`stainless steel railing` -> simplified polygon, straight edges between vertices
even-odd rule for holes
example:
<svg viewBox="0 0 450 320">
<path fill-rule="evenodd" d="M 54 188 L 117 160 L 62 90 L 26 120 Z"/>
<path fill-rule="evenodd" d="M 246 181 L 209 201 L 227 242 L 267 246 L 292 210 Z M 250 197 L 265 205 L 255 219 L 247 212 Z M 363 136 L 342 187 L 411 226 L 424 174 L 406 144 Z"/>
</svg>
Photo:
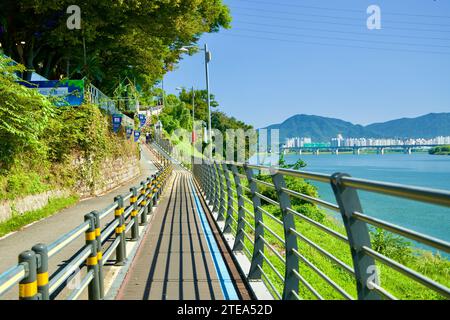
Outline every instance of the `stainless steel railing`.
<svg viewBox="0 0 450 320">
<path fill-rule="evenodd" d="M 104 298 L 104 282 L 103 266 L 110 258 L 114 252 L 116 256 L 114 263 L 119 266 L 124 264 L 126 256 L 126 241 L 137 241 L 139 237 L 139 225 L 145 225 L 147 221 L 147 216 L 153 213 L 153 208 L 158 202 L 167 180 L 172 171 L 172 166 L 166 161 L 163 165 L 158 165 L 159 171 L 135 188 L 131 188 L 129 193 L 115 198 L 112 204 L 100 212 L 95 211 L 85 215 L 85 221 L 74 229 L 63 235 L 48 245 L 40 244 L 36 245 L 30 250 L 22 252 L 19 256 L 19 263 L 0 275 L 0 297 L 15 286 L 19 285 L 19 299 L 26 300 L 46 300 L 58 298 L 61 292 L 68 287 L 69 280 L 76 276 L 82 277 L 75 289 L 65 298 L 71 300 L 77 299 L 87 287 L 89 300 L 96 300 Z M 86 242 L 71 258 L 64 262 L 54 273 L 49 276 L 48 267 L 48 261 L 81 237 L 84 233 Z M 105 224 L 104 228 L 100 229 L 101 222 L 114 212 L 114 218 Z M 128 233 L 132 234 L 130 240 L 124 236 Z M 87 269 L 83 277 L 83 269 Z M 162 159 L 161 154 L 157 157 Z"/>
<path fill-rule="evenodd" d="M 357 191 L 364 191 L 446 207 L 450 207 L 450 192 L 354 178 L 344 174 L 338 173 L 331 175 L 279 168 L 271 168 L 255 165 L 196 159 L 193 162 L 193 173 L 207 203 L 215 214 L 216 219 L 225 238 L 235 237 L 233 241 L 229 242 L 230 250 L 236 255 L 244 253 L 249 262 L 247 267 L 241 267 L 249 283 L 263 282 L 274 297 L 280 299 L 301 299 L 304 291 L 318 299 L 325 299 L 314 282 L 305 278 L 306 269 L 315 275 L 315 282 L 323 281 L 343 299 L 396 299 L 405 297 L 396 297 L 380 284 L 380 265 L 395 272 L 436 293 L 438 298 L 450 299 L 449 281 L 441 283 L 373 249 L 371 243 L 370 228 L 378 228 L 423 244 L 445 253 L 450 253 L 450 243 L 392 223 L 364 214 Z M 342 218 L 345 231 L 341 232 L 296 210 L 290 203 L 296 198 L 312 205 L 339 213 Z M 337 202 L 331 203 L 296 190 L 289 189 L 286 184 L 287 177 L 291 179 L 303 179 L 330 184 Z M 303 222 L 318 232 L 331 237 L 344 244 L 352 259 L 346 262 L 339 258 L 340 252 L 332 252 L 326 249 L 326 240 L 319 243 L 311 239 L 296 226 Z M 331 277 L 324 268 L 313 262 L 312 253 L 308 255 L 300 250 L 300 246 L 306 247 L 340 270 L 350 278 L 353 284 L 345 288 Z M 281 214 L 280 218 L 264 209 L 262 203 L 277 207 Z M 270 172 L 270 182 L 259 179 L 255 172 L 262 171 Z M 277 196 L 272 198 L 262 193 L 260 188 L 271 188 Z"/>
</svg>

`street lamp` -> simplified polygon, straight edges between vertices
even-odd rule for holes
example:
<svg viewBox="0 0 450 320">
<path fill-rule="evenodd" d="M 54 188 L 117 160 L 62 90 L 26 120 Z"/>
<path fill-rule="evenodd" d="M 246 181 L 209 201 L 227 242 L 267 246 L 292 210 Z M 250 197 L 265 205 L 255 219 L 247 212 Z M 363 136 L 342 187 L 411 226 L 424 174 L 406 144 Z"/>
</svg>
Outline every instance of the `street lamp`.
<svg viewBox="0 0 450 320">
<path fill-rule="evenodd" d="M 203 49 L 196 46 L 185 46 L 180 49 L 180 51 L 185 52 L 189 52 L 189 48 L 196 48 L 205 52 L 205 62 L 206 84 L 207 94 L 208 116 L 208 124 L 209 132 L 208 136 L 209 148 L 210 152 L 209 153 L 209 157 L 212 158 L 212 136 L 211 115 L 210 99 L 209 84 L 209 62 L 211 61 L 212 57 L 211 53 L 208 49 L 208 48 L 207 44 L 205 44 Z"/>
</svg>

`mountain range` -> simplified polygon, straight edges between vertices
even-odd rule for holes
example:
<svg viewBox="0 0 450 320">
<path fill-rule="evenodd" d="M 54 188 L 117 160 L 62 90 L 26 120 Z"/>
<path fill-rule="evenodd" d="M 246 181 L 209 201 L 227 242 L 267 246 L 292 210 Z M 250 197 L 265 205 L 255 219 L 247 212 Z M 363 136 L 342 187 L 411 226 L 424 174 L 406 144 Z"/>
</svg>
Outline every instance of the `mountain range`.
<svg viewBox="0 0 450 320">
<path fill-rule="evenodd" d="M 331 138 L 336 137 L 339 133 L 345 138 L 428 138 L 434 138 L 438 136 L 450 136 L 450 113 L 431 113 L 426 115 L 414 118 L 403 118 L 380 123 L 376 123 L 365 126 L 355 124 L 343 120 L 312 115 L 299 114 L 291 117 L 279 124 L 273 124 L 263 129 L 280 129 L 280 141 L 285 141 L 286 138 L 299 137 L 310 137 L 313 142 L 329 142 Z"/>
</svg>

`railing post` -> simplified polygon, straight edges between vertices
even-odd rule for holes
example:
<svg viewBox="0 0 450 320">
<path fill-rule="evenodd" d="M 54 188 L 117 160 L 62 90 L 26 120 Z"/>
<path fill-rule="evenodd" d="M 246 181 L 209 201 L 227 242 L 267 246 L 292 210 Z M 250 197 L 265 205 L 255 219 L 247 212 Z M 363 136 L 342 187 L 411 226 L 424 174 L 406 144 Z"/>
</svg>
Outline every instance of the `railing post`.
<svg viewBox="0 0 450 320">
<path fill-rule="evenodd" d="M 125 228 L 124 217 L 123 218 L 124 209 L 123 204 L 124 206 L 123 196 L 118 196 L 114 198 L 114 201 L 118 203 L 118 207 L 115 211 L 115 216 L 119 223 L 118 227 L 116 227 L 115 232 L 116 238 L 120 238 L 120 242 L 116 250 L 116 265 L 124 265 L 126 257 L 126 246 L 125 241 L 126 241 L 124 232 Z"/>
<path fill-rule="evenodd" d="M 340 173 L 334 173 L 331 178 L 331 184 L 337 203 L 339 206 L 342 217 L 349 241 L 356 279 L 358 299 L 363 300 L 379 300 L 381 297 L 375 292 L 371 290 L 369 283 L 371 279 L 378 279 L 378 274 L 375 263 L 373 258 L 364 253 L 362 247 L 366 247 L 371 248 L 371 243 L 368 228 L 366 223 L 353 217 L 353 212 L 358 212 L 363 213 L 362 207 L 356 189 L 349 187 L 345 187 L 342 183 L 341 177 L 348 177 L 348 174 Z"/>
<path fill-rule="evenodd" d="M 156 187 L 157 199 L 159 202 L 159 200 L 161 196 L 161 176 L 162 172 L 159 172 L 156 179 Z"/>
<path fill-rule="evenodd" d="M 211 161 L 209 160 L 207 164 L 207 180 L 209 187 L 209 206 L 214 206 L 214 176 L 213 174 Z"/>
<path fill-rule="evenodd" d="M 204 160 L 204 175 L 205 191 L 205 195 L 209 206 L 211 204 L 212 198 L 210 178 L 210 173 L 208 160 Z"/>
<path fill-rule="evenodd" d="M 233 247 L 233 251 L 242 251 L 244 246 L 243 244 L 244 238 L 245 220 L 244 222 L 245 216 L 245 212 L 243 208 L 244 206 L 244 200 L 242 197 L 242 188 L 240 178 L 238 175 L 238 170 L 236 165 L 231 165 L 232 172 L 234 177 L 236 188 L 238 199 L 238 221 L 235 242 Z"/>
<path fill-rule="evenodd" d="M 156 206 L 158 202 L 158 198 L 157 181 L 158 173 L 157 173 L 153 176 L 152 183 L 152 191 L 154 195 L 154 206 Z"/>
<path fill-rule="evenodd" d="M 261 200 L 256 194 L 258 187 L 256 182 L 253 178 L 253 170 L 246 165 L 243 166 L 245 170 L 251 193 L 254 211 L 254 224 L 255 226 L 254 243 L 251 265 L 249 270 L 248 279 L 257 280 L 261 279 L 261 272 L 260 267 L 262 268 L 263 261 L 263 257 L 261 253 L 264 253 L 264 242 L 262 239 L 264 236 L 263 216 L 261 210 L 259 209 L 261 205 Z"/>
<path fill-rule="evenodd" d="M 147 183 L 144 181 L 142 181 L 141 184 L 142 189 L 141 190 L 141 195 L 143 198 L 143 199 L 140 204 L 140 207 L 143 211 L 141 215 L 141 225 L 145 225 L 147 222 L 148 209 L 147 202 L 146 194 L 147 192 Z"/>
<path fill-rule="evenodd" d="M 153 199 L 152 182 L 152 178 L 150 177 L 151 178 L 147 178 L 147 188 L 149 192 L 148 191 L 147 198 L 147 212 L 149 215 L 153 213 Z"/>
<path fill-rule="evenodd" d="M 32 247 L 32 251 L 34 251 L 37 257 L 39 257 L 37 261 L 39 262 L 37 268 L 37 288 L 40 295 L 40 300 L 49 300 L 49 287 L 48 264 L 48 250 L 46 244 L 38 244 Z"/>
<path fill-rule="evenodd" d="M 95 221 L 95 232 L 97 244 L 97 256 L 98 266 L 99 282 L 100 298 L 103 299 L 104 297 L 104 283 L 103 262 L 103 255 L 101 237 L 101 226 L 100 215 L 98 211 L 93 211 L 91 212 L 94 217 Z"/>
<path fill-rule="evenodd" d="M 225 209 L 224 210 L 225 204 L 225 193 L 223 184 L 223 180 L 219 163 L 215 163 L 217 173 L 218 175 L 218 183 L 220 195 L 219 196 L 218 212 L 217 221 L 224 221 L 225 219 L 224 215 Z"/>
<path fill-rule="evenodd" d="M 89 256 L 86 261 L 86 263 L 88 270 L 93 272 L 93 278 L 89 284 L 88 289 L 88 296 L 89 300 L 100 300 L 100 294 L 99 275 L 98 271 L 97 248 L 97 243 L 95 229 L 95 217 L 91 213 L 84 215 L 84 220 L 89 222 L 89 227 L 85 234 L 86 242 L 86 246 L 91 247 L 91 252 Z"/>
<path fill-rule="evenodd" d="M 138 204 L 137 206 L 138 193 L 137 188 L 134 187 L 129 190 L 132 192 L 132 196 L 130 199 L 130 206 L 134 207 L 133 208 L 131 212 L 131 218 L 133 221 L 133 225 L 131 229 L 131 241 L 137 241 L 139 237 L 139 232 L 138 211 Z"/>
<path fill-rule="evenodd" d="M 225 178 L 227 190 L 227 214 L 223 231 L 223 233 L 231 233 L 232 231 L 231 227 L 232 223 L 233 207 L 233 196 L 229 174 L 228 166 L 226 163 L 222 163 L 222 166 Z"/>
<path fill-rule="evenodd" d="M 26 277 L 20 281 L 19 286 L 19 300 L 38 300 L 37 281 L 37 265 L 36 256 L 35 251 L 29 250 L 22 252 L 19 256 L 19 263 L 24 265 L 26 272 Z"/>
<path fill-rule="evenodd" d="M 214 187 L 213 192 L 214 192 L 213 197 L 213 205 L 212 203 L 213 208 L 213 212 L 218 212 L 219 210 L 220 189 L 220 177 L 216 169 L 216 163 L 217 162 L 213 161 L 210 166 L 211 174 L 212 181 L 211 181 Z"/>
<path fill-rule="evenodd" d="M 206 198 L 206 191 L 205 176 L 204 169 L 205 165 L 203 160 L 202 159 L 202 163 L 197 165 L 197 170 L 198 178 L 201 189 Z"/>
<path fill-rule="evenodd" d="M 283 300 L 291 300 L 296 299 L 296 294 L 298 294 L 299 288 L 299 280 L 295 275 L 294 270 L 298 272 L 299 268 L 299 259 L 292 250 L 298 250 L 297 236 L 291 232 L 291 229 L 296 230 L 294 218 L 292 214 L 288 210 L 291 206 L 290 196 L 282 190 L 286 187 L 284 176 L 280 173 L 274 173 L 272 178 L 278 197 L 282 214 L 285 242 L 285 257 L 286 261 L 285 270 L 285 279 L 283 293 Z"/>
<path fill-rule="evenodd" d="M 158 201 L 157 184 L 157 174 L 156 174 L 152 176 L 152 183 L 151 181 L 152 186 L 153 200 L 154 198 L 153 205 L 156 206 Z"/>
</svg>

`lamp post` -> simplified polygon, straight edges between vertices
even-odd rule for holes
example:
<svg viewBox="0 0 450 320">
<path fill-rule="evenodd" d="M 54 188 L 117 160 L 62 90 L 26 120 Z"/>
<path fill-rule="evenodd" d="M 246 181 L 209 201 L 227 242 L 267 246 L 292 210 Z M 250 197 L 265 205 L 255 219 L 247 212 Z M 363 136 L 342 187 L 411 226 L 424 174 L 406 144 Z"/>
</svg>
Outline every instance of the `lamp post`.
<svg viewBox="0 0 450 320">
<path fill-rule="evenodd" d="M 189 48 L 193 48 L 194 47 L 205 52 L 205 64 L 206 86 L 207 94 L 208 116 L 208 129 L 209 127 L 208 135 L 209 153 L 209 157 L 212 158 L 212 136 L 211 115 L 211 108 L 209 81 L 209 63 L 211 60 L 211 53 L 208 49 L 208 48 L 207 44 L 205 44 L 203 49 L 196 46 L 185 46 L 180 49 L 180 51 L 185 52 L 189 52 Z"/>
</svg>

